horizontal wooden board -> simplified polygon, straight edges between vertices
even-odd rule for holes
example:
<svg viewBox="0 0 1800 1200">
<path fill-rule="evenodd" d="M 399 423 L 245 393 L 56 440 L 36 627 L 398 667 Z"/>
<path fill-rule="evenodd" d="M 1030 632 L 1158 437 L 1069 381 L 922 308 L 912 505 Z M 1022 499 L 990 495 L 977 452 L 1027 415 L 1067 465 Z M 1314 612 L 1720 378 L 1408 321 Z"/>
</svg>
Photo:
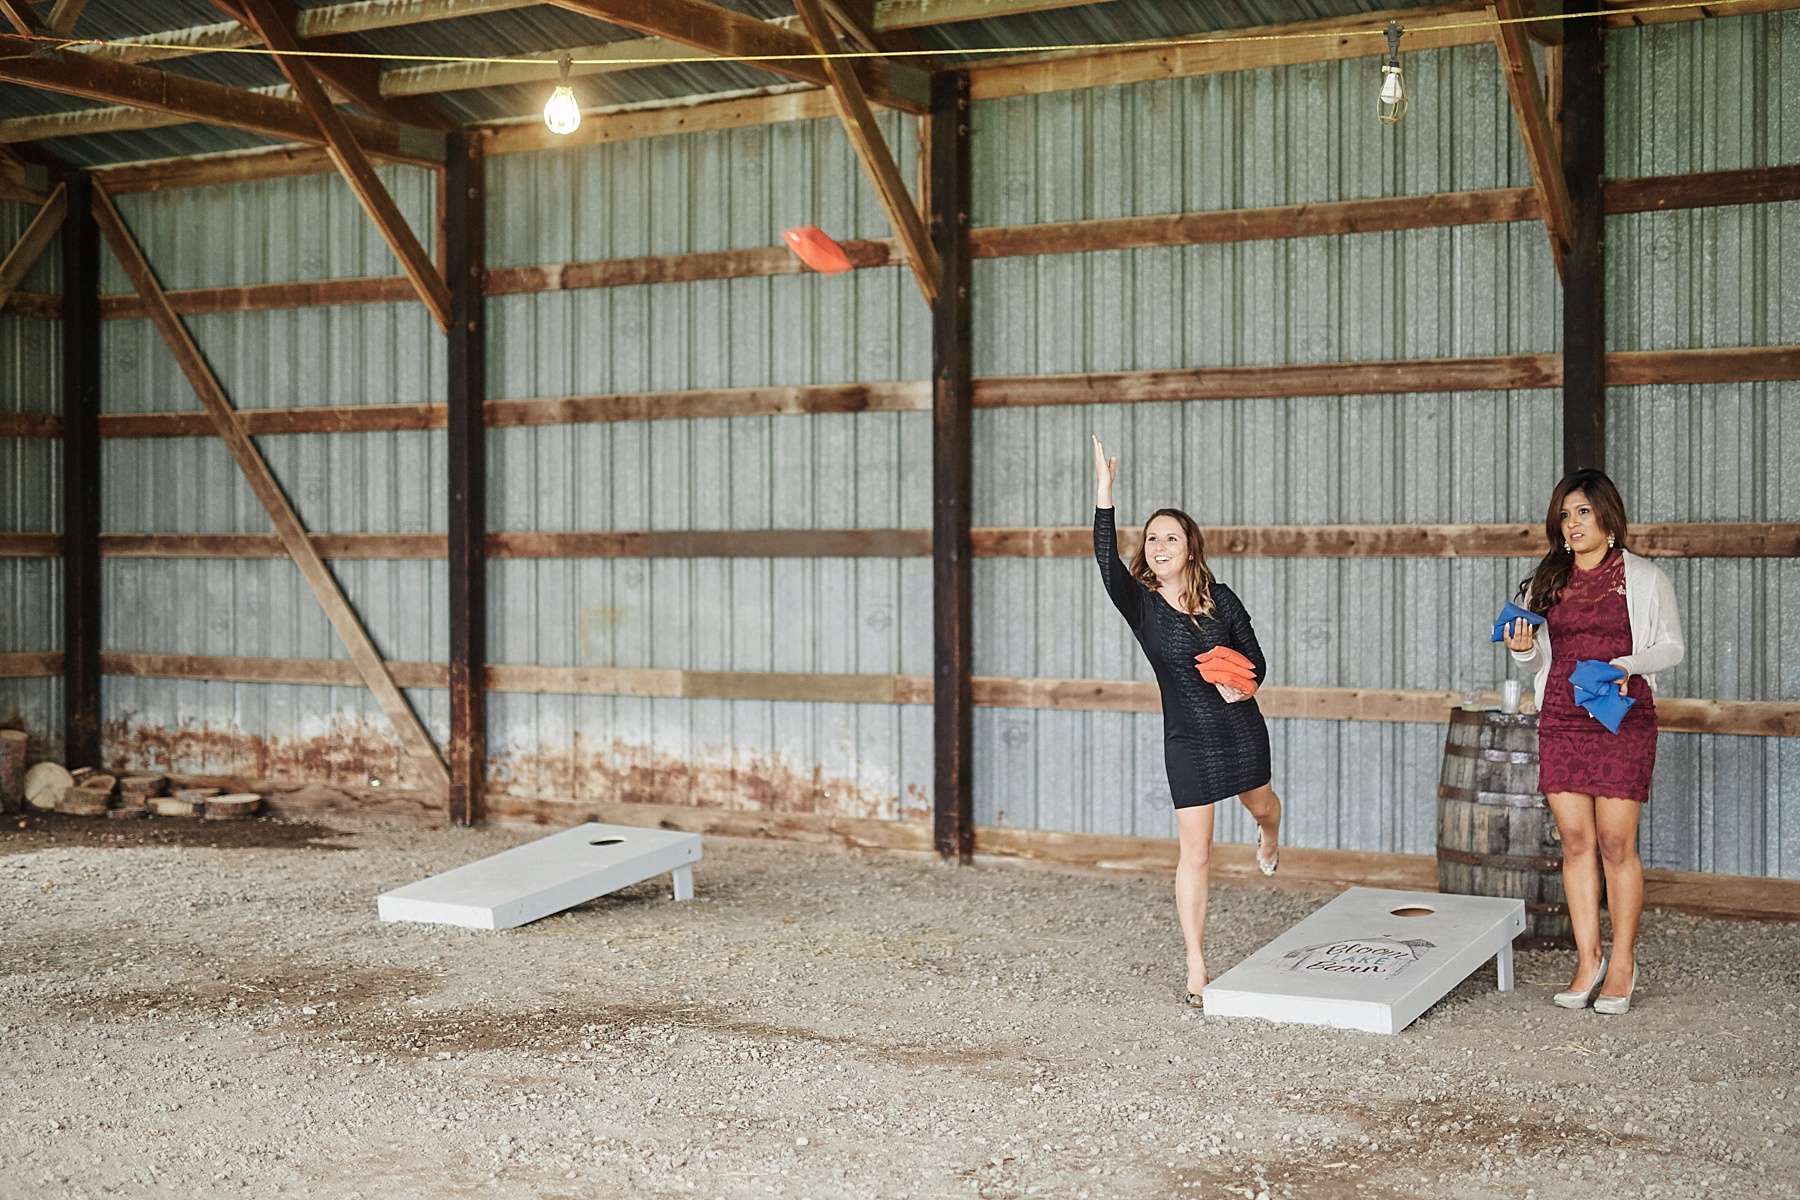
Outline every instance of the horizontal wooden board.
<svg viewBox="0 0 1800 1200">
<path fill-rule="evenodd" d="M 1692 384 L 1770 381 L 1800 379 L 1800 346 L 1754 346 L 1746 347 L 1625 351 L 1610 351 L 1606 357 L 1607 384 L 1611 387 L 1640 386 L 1658 384 Z"/>
<path fill-rule="evenodd" d="M 970 232 L 971 254 L 978 259 L 1101 251 L 1163 246 L 1211 244 L 1536 220 L 1539 211 L 1533 188 L 1519 188 L 1414 196 L 1402 196 L 1285 206 L 1076 221 L 1023 226 L 978 228 Z"/>
<path fill-rule="evenodd" d="M 63 423 L 60 413 L 24 412 L 0 412 L 0 437 L 41 438 L 56 438 L 61 436 Z"/>
<path fill-rule="evenodd" d="M 803 274 L 810 271 L 786 245 L 778 246 L 508 268 L 489 268 L 484 277 L 484 294 L 492 296 L 681 282 Z M 906 260 L 896 241 L 892 238 L 851 240 L 838 243 L 855 268 L 901 265 Z"/>
<path fill-rule="evenodd" d="M 417 300 L 417 294 L 406 276 L 377 276 L 168 291 L 167 298 L 177 314 L 192 315 Z M 117 294 L 101 296 L 102 319 L 132 319 L 147 316 L 141 299 L 134 294 Z"/>
<path fill-rule="evenodd" d="M 1548 353 L 1443 359 L 1377 361 L 980 378 L 974 381 L 974 404 L 977 408 L 1234 399 L 1551 388 L 1561 385 L 1561 358 Z"/>
<path fill-rule="evenodd" d="M 326 147 L 292 144 L 278 146 L 187 157 L 128 162 L 97 168 L 94 173 L 110 195 L 157 192 L 337 172 Z"/>
<path fill-rule="evenodd" d="M 822 88 L 801 86 L 772 89 L 765 93 L 719 99 L 642 105 L 610 112 L 584 113 L 580 127 L 569 136 L 550 133 L 540 118 L 481 128 L 485 156 L 563 149 L 576 146 L 829 118 L 836 112 L 830 93 Z"/>
<path fill-rule="evenodd" d="M 499 532 L 488 535 L 488 556 L 496 558 L 547 559 L 707 557 L 922 557 L 930 554 L 929 529 L 849 530 L 713 530 L 689 531 Z M 1487 525 L 1385 525 L 1204 527 L 1205 551 L 1210 557 L 1535 557 L 1543 551 L 1541 527 L 1525 524 Z M 1800 523 L 1651 523 L 1632 527 L 1628 544 L 1645 557 L 1800 557 Z M 103 556 L 135 558 L 282 558 L 287 554 L 274 534 L 113 534 L 100 535 Z M 1089 526 L 1058 527 L 978 527 L 971 531 L 972 550 L 979 557 L 1088 558 L 1093 550 Z M 312 540 L 322 557 L 336 559 L 443 559 L 448 553 L 444 534 L 312 534 Z M 0 534 L 0 557 L 53 557 L 61 553 L 59 535 L 48 533 Z M 1121 553 L 1134 553 L 1139 531 L 1130 527 L 1120 530 Z"/>
<path fill-rule="evenodd" d="M 926 676 L 729 672 L 492 664 L 488 669 L 488 690 L 532 694 L 615 695 L 812 702 L 929 705 L 934 685 Z M 1271 718 L 1446 724 L 1461 694 L 1429 690 L 1269 687 L 1258 691 L 1258 705 Z M 362 681 L 349 660 L 270 659 L 137 653 L 103 653 L 102 671 L 114 675 L 359 687 Z M 976 678 L 973 682 L 975 704 L 986 707 L 1155 713 L 1161 710 L 1155 683 L 1142 681 Z M 1659 726 L 1666 731 L 1766 736 L 1800 736 L 1800 702 L 1746 701 L 1658 697 Z M 448 668 L 441 663 L 388 663 L 400 686 L 442 688 L 448 686 Z"/>
<path fill-rule="evenodd" d="M 0 653 L 0 678 L 23 678 L 60 676 L 64 669 L 62 652 L 58 651 L 43 652 L 18 652 Z"/>
<path fill-rule="evenodd" d="M 1800 164 L 1778 165 L 1677 175 L 1608 180 L 1603 189 L 1605 212 L 1628 213 L 1800 200 Z"/>
<path fill-rule="evenodd" d="M 49 319 L 58 319 L 61 314 L 61 301 L 59 296 L 21 291 L 13 291 L 0 306 L 0 312 L 12 315 Z"/>
</svg>

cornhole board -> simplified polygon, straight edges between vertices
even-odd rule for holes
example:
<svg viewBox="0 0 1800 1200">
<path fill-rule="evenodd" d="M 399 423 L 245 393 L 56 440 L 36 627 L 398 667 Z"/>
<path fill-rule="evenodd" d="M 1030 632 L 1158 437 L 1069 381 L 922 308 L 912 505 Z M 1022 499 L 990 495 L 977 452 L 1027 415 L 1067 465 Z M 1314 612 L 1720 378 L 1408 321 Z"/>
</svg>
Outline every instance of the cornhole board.
<svg viewBox="0 0 1800 1200">
<path fill-rule="evenodd" d="M 1489 959 L 1496 959 L 1499 991 L 1513 990 L 1512 941 L 1524 930 L 1525 908 L 1522 900 L 1357 887 L 1348 890 L 1209 984 L 1203 993 L 1203 1011 L 1209 1015 L 1241 1016 L 1383 1033 L 1399 1033 Z"/>
<path fill-rule="evenodd" d="M 380 920 L 445 924 L 480 929 L 505 929 L 528 923 L 661 874 L 670 873 L 675 901 L 693 899 L 692 864 L 701 858 L 701 838 L 694 833 L 590 823 L 575 827 L 379 895 L 377 899 Z"/>
</svg>

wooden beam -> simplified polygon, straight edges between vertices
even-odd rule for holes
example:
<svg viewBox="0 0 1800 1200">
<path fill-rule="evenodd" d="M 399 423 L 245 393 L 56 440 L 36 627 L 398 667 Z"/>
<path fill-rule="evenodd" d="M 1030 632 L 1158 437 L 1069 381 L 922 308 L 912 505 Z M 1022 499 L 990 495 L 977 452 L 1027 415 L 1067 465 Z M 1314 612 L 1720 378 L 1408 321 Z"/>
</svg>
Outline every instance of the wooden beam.
<svg viewBox="0 0 1800 1200">
<path fill-rule="evenodd" d="M 1571 241 L 1574 218 L 1557 142 L 1552 132 L 1543 90 L 1526 27 L 1515 22 L 1529 16 L 1529 0 L 1496 0 L 1489 12 L 1495 19 L 1494 38 L 1510 96 L 1516 124 L 1530 164 L 1539 210 L 1548 231 L 1559 274 L 1563 272 Z"/>
<path fill-rule="evenodd" d="M 1093 4 L 1097 0 L 874 0 L 874 29 L 879 30 L 914 28 L 1056 10 Z"/>
<path fill-rule="evenodd" d="M 933 704 L 933 680 L 923 676 L 696 671 L 652 668 L 550 667 L 492 663 L 487 670 L 487 690 L 523 694 L 612 695 L 670 698 L 921 705 Z M 1443 725 L 1462 700 L 1460 691 L 1269 686 L 1258 690 L 1258 704 L 1270 718 Z M 356 686 L 360 681 L 353 664 L 342 660 L 243 658 L 171 654 L 107 652 L 101 662 L 107 675 L 244 682 Z M 1027 679 L 976 677 L 972 682 L 973 703 L 979 707 L 1144 713 L 1160 712 L 1157 684 L 1149 681 Z M 1668 732 L 1780 737 L 1800 736 L 1800 702 L 1721 700 L 1658 696 L 1659 727 Z M 389 663 L 404 687 L 444 689 L 450 673 L 443 663 Z M 1497 704 L 1496 693 L 1483 699 Z"/>
<path fill-rule="evenodd" d="M 28 37 L 48 36 L 51 32 L 45 25 L 32 8 L 28 0 L 0 0 L 0 14 L 11 24 L 18 34 Z"/>
<path fill-rule="evenodd" d="M 918 209 L 908 191 L 856 75 L 842 55 L 843 48 L 818 0 L 794 0 L 813 44 L 823 59 L 840 120 L 876 193 L 894 233 L 905 248 L 908 261 L 928 306 L 934 302 L 941 268 Z"/>
<path fill-rule="evenodd" d="M 794 79 L 822 86 L 830 82 L 826 63 L 821 63 L 809 39 L 782 26 L 701 0 L 548 0 L 555 6 L 682 44 Z M 917 114 L 925 112 L 928 77 L 920 70 L 870 61 L 855 71 L 869 97 L 886 107 Z"/>
<path fill-rule="evenodd" d="M 445 177 L 446 217 L 445 221 L 446 271 L 452 298 L 447 358 L 449 650 L 450 727 L 447 754 L 450 777 L 448 816 L 452 824 L 471 825 L 482 820 L 487 769 L 485 692 L 487 607 L 486 463 L 484 410 L 486 381 L 484 294 L 486 173 L 480 137 L 457 133 L 451 137 Z"/>
<path fill-rule="evenodd" d="M 62 651 L 45 652 L 18 652 L 0 653 L 0 678 L 41 678 L 62 676 L 64 672 L 64 655 Z"/>
<path fill-rule="evenodd" d="M 1563 124 L 1557 171 L 1567 183 L 1570 208 L 1569 251 L 1563 263 L 1563 472 L 1586 467 L 1604 468 L 1606 456 L 1606 397 L 1610 360 L 1606 343 L 1604 194 L 1602 184 L 1605 144 L 1604 38 L 1597 18 L 1579 17 L 1565 21 L 1561 68 Z"/>
<path fill-rule="evenodd" d="M 1725 0 L 1715 3 L 1671 7 L 1667 0 L 1602 0 L 1606 11 L 1602 25 L 1607 30 L 1724 17 L 1735 17 L 1800 9 L 1800 0 Z"/>
<path fill-rule="evenodd" d="M 46 24 L 51 31 L 60 34 L 69 34 L 79 19 L 89 0 L 56 0 Z"/>
<path fill-rule="evenodd" d="M 63 693 L 65 760 L 70 766 L 102 764 L 101 650 L 102 624 L 101 526 L 102 455 L 97 423 L 101 405 L 101 324 L 98 308 L 100 271 L 98 230 L 90 209 L 94 185 L 87 174 L 76 172 L 65 181 L 65 214 L 61 241 L 63 296 L 61 324 L 62 360 L 62 505 Z"/>
<path fill-rule="evenodd" d="M 61 438 L 63 426 L 61 413 L 37 412 L 0 412 L 0 437 L 12 437 L 42 439 Z"/>
<path fill-rule="evenodd" d="M 34 42 L 0 34 L 0 80 L 105 102 L 173 114 L 190 121 L 236 128 L 286 141 L 321 143 L 325 140 L 307 108 L 295 101 L 156 70 L 66 52 L 59 60 L 33 56 Z M 439 140 L 393 123 L 360 116 L 339 114 L 352 136 L 369 152 L 387 160 L 436 167 L 441 153 L 433 144 Z"/>
<path fill-rule="evenodd" d="M 236 412 L 180 318 L 168 306 L 153 272 L 104 190 L 95 187 L 93 211 L 101 229 L 180 366 L 272 523 L 286 550 L 310 586 L 348 652 L 364 684 L 374 693 L 429 790 L 446 795 L 449 778 L 432 742 L 399 689 L 347 599 L 311 543 L 304 528 L 262 456 L 238 422 Z"/>
<path fill-rule="evenodd" d="M 965 863 L 972 857 L 974 755 L 972 676 L 972 368 L 971 175 L 969 85 L 966 73 L 944 72 L 934 75 L 929 135 L 932 257 L 938 271 L 933 288 L 933 459 L 934 769 L 933 813 L 934 845 L 941 856 Z"/>
<path fill-rule="evenodd" d="M 273 0 L 241 0 L 243 16 L 268 48 L 278 52 L 275 59 L 305 108 L 311 113 L 341 174 L 373 221 L 441 330 L 449 330 L 450 296 L 446 284 L 388 192 L 343 116 L 331 103 L 308 60 L 283 53 L 300 51 L 299 42 L 275 9 Z"/>
<path fill-rule="evenodd" d="M 1642 178 L 1603 180 L 1604 209 L 1607 214 L 1702 208 L 1729 205 L 1800 201 L 1800 164 L 1780 165 Z"/>
<path fill-rule="evenodd" d="M 67 184 L 59 184 L 13 246 L 0 261 L 0 307 L 4 306 L 62 226 L 67 209 Z"/>
</svg>

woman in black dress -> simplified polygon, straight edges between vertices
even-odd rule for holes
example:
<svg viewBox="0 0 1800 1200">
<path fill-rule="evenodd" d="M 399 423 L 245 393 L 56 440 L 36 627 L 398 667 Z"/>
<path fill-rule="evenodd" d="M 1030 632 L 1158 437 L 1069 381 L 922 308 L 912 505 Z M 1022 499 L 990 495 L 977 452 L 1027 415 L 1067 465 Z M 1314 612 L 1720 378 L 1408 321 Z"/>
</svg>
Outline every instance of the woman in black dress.
<svg viewBox="0 0 1800 1200">
<path fill-rule="evenodd" d="M 1237 794 L 1259 826 L 1258 866 L 1267 875 L 1276 870 L 1281 803 L 1271 786 L 1271 756 L 1267 727 L 1254 698 L 1238 690 L 1209 682 L 1200 675 L 1200 657 L 1222 646 L 1248 660 L 1258 684 L 1264 679 L 1265 661 L 1243 604 L 1206 566 L 1200 530 L 1188 515 L 1172 509 L 1159 510 L 1146 525 L 1144 545 L 1129 567 L 1118 558 L 1112 494 L 1117 459 L 1107 457 L 1097 436 L 1093 441 L 1097 482 L 1094 550 L 1108 595 L 1132 629 L 1158 680 L 1164 717 L 1165 760 L 1181 845 L 1176 877 L 1176 903 L 1186 945 L 1188 1003 L 1197 1005 L 1208 980 L 1203 951 L 1215 802 Z"/>
</svg>

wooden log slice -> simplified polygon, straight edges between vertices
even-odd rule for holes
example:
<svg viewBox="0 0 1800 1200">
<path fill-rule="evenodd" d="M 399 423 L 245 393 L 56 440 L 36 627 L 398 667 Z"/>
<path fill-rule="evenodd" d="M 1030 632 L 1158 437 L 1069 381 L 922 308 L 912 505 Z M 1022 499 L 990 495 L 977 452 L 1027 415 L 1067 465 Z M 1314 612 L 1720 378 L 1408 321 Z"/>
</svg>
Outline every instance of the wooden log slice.
<svg viewBox="0 0 1800 1200">
<path fill-rule="evenodd" d="M 172 794 L 174 798 L 198 805 L 208 799 L 222 794 L 223 789 L 218 787 L 193 787 L 175 789 Z"/>
<path fill-rule="evenodd" d="M 163 794 L 169 781 L 167 775 L 153 774 L 137 774 L 123 777 L 120 781 L 119 788 L 121 796 L 136 796 L 145 797 Z"/>
<path fill-rule="evenodd" d="M 84 789 L 102 792 L 110 797 L 117 787 L 117 777 L 111 775 L 91 773 L 84 777 L 77 777 L 76 786 Z"/>
<path fill-rule="evenodd" d="M 56 806 L 56 811 L 70 815 L 95 816 L 105 816 L 111 808 L 110 789 L 103 791 L 82 787 L 76 787 L 68 790 Z"/>
<path fill-rule="evenodd" d="M 263 803 L 260 794 L 242 793 L 216 796 L 205 801 L 204 808 L 204 817 L 208 820 L 227 820 L 247 818 L 253 816 Z"/>
<path fill-rule="evenodd" d="M 24 783 L 27 767 L 28 734 L 15 730 L 0 730 L 0 812 L 16 811 L 23 806 L 25 799 Z"/>
<path fill-rule="evenodd" d="M 26 803 L 35 809 L 52 810 L 74 782 L 71 773 L 59 763 L 45 761 L 34 765 L 26 772 L 24 789 Z"/>
<path fill-rule="evenodd" d="M 197 814 L 199 806 L 196 802 L 178 797 L 152 797 L 149 801 L 149 811 L 160 817 L 192 817 Z"/>
</svg>

